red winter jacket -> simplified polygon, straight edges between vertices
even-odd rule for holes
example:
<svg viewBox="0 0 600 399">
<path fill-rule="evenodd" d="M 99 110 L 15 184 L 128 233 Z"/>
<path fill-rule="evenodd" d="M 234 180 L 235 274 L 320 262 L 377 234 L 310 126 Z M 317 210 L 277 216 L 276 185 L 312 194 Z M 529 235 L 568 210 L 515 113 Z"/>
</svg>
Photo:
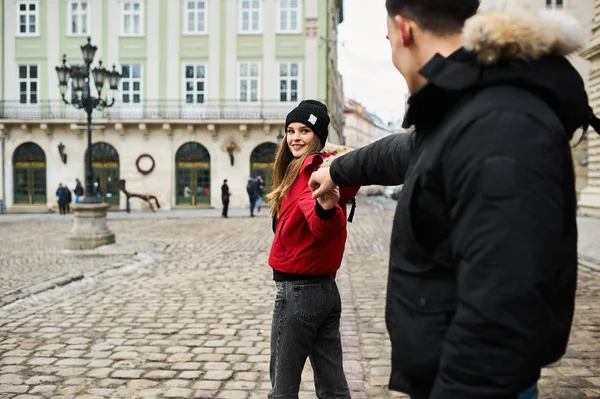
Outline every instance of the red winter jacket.
<svg viewBox="0 0 600 399">
<path fill-rule="evenodd" d="M 340 201 L 335 207 L 335 212 L 320 210 L 318 216 L 316 202 L 313 198 L 308 183 L 312 173 L 317 170 L 329 154 L 314 154 L 307 157 L 294 184 L 281 203 L 274 238 L 269 257 L 269 265 L 276 271 L 289 274 L 302 275 L 335 275 L 341 264 L 347 235 L 346 226 L 346 202 L 354 197 L 359 187 L 340 187 Z M 332 218 L 327 220 L 321 219 L 325 215 Z"/>
</svg>

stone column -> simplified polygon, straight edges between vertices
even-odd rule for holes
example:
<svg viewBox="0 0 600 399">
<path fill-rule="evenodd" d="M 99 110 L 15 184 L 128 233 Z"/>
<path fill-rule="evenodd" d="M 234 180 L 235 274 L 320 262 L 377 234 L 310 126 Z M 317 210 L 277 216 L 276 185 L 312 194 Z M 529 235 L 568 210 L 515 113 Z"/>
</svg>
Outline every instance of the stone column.
<svg viewBox="0 0 600 399">
<path fill-rule="evenodd" d="M 600 216 L 600 135 L 590 127 L 588 134 L 588 184 L 586 188 L 582 190 L 579 202 L 579 210 L 582 215 Z M 588 89 L 589 101 L 596 115 L 600 115 L 600 0 L 596 0 L 595 5 L 595 16 L 593 24 L 593 35 L 589 47 L 581 56 L 590 61 L 590 75 Z"/>
</svg>

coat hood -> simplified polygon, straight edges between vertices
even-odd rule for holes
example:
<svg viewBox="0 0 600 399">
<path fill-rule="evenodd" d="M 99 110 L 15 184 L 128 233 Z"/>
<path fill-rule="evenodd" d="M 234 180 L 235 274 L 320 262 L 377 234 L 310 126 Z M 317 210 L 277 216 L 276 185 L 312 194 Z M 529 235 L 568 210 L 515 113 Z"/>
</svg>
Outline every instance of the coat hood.
<svg viewBox="0 0 600 399">
<path fill-rule="evenodd" d="M 495 13 L 486 13 L 478 14 L 466 21 L 463 31 L 463 43 L 466 50 L 476 53 L 479 62 L 483 64 L 495 64 L 504 59 L 519 59 L 525 61 L 533 61 L 549 55 L 560 56 L 566 56 L 583 48 L 584 42 L 584 35 L 576 19 L 562 11 L 552 10 L 544 10 L 537 15 L 521 9 L 516 9 Z"/>
<path fill-rule="evenodd" d="M 404 123 L 405 127 L 411 126 L 424 110 L 411 110 L 413 104 L 425 93 L 441 89 L 455 94 L 483 89 L 489 87 L 503 85 L 519 87 L 541 98 L 556 112 L 570 138 L 578 128 L 596 124 L 600 125 L 589 107 L 583 79 L 568 60 L 567 56 L 582 48 L 584 36 L 576 19 L 562 11 L 546 10 L 537 15 L 525 10 L 510 10 L 502 12 L 478 14 L 466 21 L 463 31 L 463 47 L 447 58 L 437 55 L 419 71 L 430 83 L 409 99 L 410 107 Z"/>
<path fill-rule="evenodd" d="M 324 156 L 324 160 L 320 167 L 329 167 L 334 160 L 338 157 L 346 154 L 352 151 L 353 149 L 349 147 L 341 145 L 336 145 L 329 143 L 327 143 L 324 148 L 322 152 L 323 156 Z"/>
</svg>

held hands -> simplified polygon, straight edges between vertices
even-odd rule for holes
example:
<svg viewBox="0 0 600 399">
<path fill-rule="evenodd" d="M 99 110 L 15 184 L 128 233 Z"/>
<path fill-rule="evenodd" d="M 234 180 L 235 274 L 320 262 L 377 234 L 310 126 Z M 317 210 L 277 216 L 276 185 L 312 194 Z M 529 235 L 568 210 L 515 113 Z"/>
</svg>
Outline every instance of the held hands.
<svg viewBox="0 0 600 399">
<path fill-rule="evenodd" d="M 323 210 L 327 211 L 335 207 L 335 205 L 340 201 L 340 195 L 339 188 L 335 187 L 333 190 L 316 199 L 317 201 L 323 209 Z"/>
<path fill-rule="evenodd" d="M 335 184 L 331 178 L 329 170 L 329 166 L 325 168 L 321 168 L 312 174 L 309 183 L 309 187 L 313 193 L 312 194 L 313 199 L 316 199 L 324 210 L 330 210 L 340 201 L 340 194 L 339 189 Z"/>
<path fill-rule="evenodd" d="M 329 167 L 324 167 L 326 168 L 321 168 L 314 172 L 312 174 L 308 184 L 312 192 L 313 199 L 317 199 L 328 193 L 333 190 L 336 186 L 332 179 L 331 179 Z"/>
</svg>

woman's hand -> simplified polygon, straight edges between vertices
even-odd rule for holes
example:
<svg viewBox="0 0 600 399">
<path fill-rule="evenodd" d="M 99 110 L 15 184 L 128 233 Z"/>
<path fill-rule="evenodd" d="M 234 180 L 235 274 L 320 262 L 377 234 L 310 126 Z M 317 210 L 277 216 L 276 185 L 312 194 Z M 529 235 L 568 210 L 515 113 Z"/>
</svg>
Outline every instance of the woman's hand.
<svg viewBox="0 0 600 399">
<path fill-rule="evenodd" d="M 331 209 L 335 207 L 335 205 L 339 202 L 340 198 L 340 194 L 339 187 L 335 186 L 332 190 L 328 192 L 317 198 L 319 205 L 326 211 Z"/>
</svg>

